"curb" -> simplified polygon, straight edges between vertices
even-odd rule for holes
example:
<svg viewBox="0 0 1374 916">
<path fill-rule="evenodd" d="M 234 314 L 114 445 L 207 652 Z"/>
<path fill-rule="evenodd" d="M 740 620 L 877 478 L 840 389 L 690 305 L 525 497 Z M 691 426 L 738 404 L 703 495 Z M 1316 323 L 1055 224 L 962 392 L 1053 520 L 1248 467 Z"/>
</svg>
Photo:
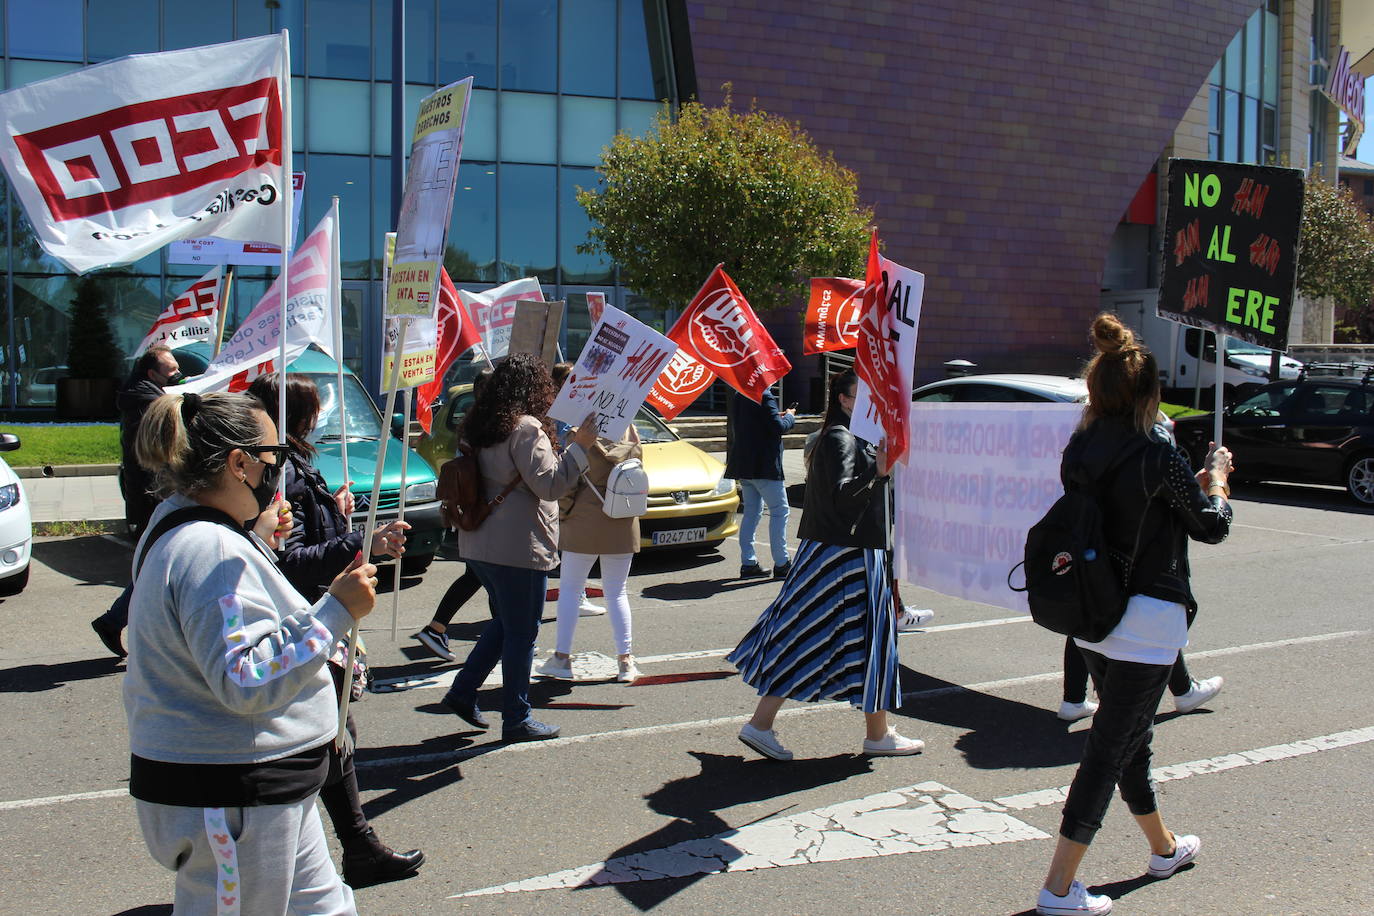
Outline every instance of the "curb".
<svg viewBox="0 0 1374 916">
<path fill-rule="evenodd" d="M 92 464 L 88 465 L 72 465 L 13 467 L 12 469 L 17 477 L 26 479 L 37 478 L 66 477 L 101 476 L 117 476 L 119 469 L 119 464 Z"/>
<path fill-rule="evenodd" d="M 34 536 L 88 536 L 102 534 L 127 534 L 127 526 L 123 518 L 37 521 L 32 522 L 32 531 Z M 81 529 L 78 533 L 70 529 L 78 525 Z"/>
</svg>

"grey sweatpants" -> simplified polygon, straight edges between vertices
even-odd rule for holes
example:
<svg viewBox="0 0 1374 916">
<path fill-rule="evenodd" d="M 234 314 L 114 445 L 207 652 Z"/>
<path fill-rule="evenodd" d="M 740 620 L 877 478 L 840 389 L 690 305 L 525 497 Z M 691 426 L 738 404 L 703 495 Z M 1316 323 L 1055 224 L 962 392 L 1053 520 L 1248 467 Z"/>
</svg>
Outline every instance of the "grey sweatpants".
<svg viewBox="0 0 1374 916">
<path fill-rule="evenodd" d="M 314 795 L 297 804 L 230 808 L 205 808 L 170 806 L 135 800 L 144 839 L 154 860 L 176 872 L 174 916 L 357 916 L 352 891 L 342 882 L 330 858 Z"/>
</svg>

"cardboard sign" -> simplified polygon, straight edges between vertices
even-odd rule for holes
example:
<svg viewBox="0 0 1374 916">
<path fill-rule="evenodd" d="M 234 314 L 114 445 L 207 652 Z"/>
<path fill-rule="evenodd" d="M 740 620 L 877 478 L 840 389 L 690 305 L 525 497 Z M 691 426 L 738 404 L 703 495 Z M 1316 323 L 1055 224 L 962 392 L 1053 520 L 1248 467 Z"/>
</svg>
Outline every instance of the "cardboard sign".
<svg viewBox="0 0 1374 916">
<path fill-rule="evenodd" d="M 166 247 L 168 263 L 249 266 L 279 266 L 281 261 L 280 248 L 273 244 L 258 242 L 243 242 L 214 237 L 176 241 Z M 297 227 L 300 222 L 304 199 L 305 172 L 295 171 L 292 176 L 293 196 L 291 248 L 295 246 Z"/>
<path fill-rule="evenodd" d="M 596 325 L 574 368 L 547 415 L 575 426 L 581 424 L 590 412 L 595 412 L 599 435 L 617 441 L 624 436 L 650 389 L 678 348 L 673 341 L 618 309 L 607 304 L 601 321 Z"/>
<path fill-rule="evenodd" d="M 540 357 L 546 365 L 551 366 L 556 362 L 557 358 L 565 301 L 520 300 L 516 302 L 515 314 L 511 329 L 508 353 L 532 353 Z"/>
<path fill-rule="evenodd" d="M 896 568 L 903 579 L 949 595 L 1013 610 L 1027 611 L 1025 594 L 1011 591 L 1007 584 L 1009 570 L 1023 559 L 1026 534 L 1063 492 L 1059 474 L 1062 452 L 1082 414 L 1082 404 L 980 404 L 922 403 L 913 405 L 909 425 L 909 463 L 894 469 L 896 515 L 894 541 Z"/>
<path fill-rule="evenodd" d="M 1159 316 L 1271 349 L 1285 350 L 1295 290 L 1298 243 L 1304 196 L 1303 174 L 1301 170 L 1198 160 L 1170 159 L 1163 271 L 1157 309 Z"/>
<path fill-rule="evenodd" d="M 473 78 L 469 77 L 440 89 L 423 99 L 420 105 L 410 153 L 410 160 L 397 230 L 395 261 L 388 286 L 385 313 L 389 316 L 411 315 L 433 318 L 437 308 L 437 294 L 446 238 L 449 227 Z"/>
<path fill-rule="evenodd" d="M 861 331 L 855 366 L 859 379 L 854 410 L 850 428 L 854 435 L 874 443 L 885 440 L 889 457 L 894 462 L 905 461 L 908 419 L 911 408 L 916 343 L 924 289 L 924 275 L 878 255 L 875 244 L 871 252 L 876 270 L 873 302 L 861 320 L 869 323 L 870 335 Z"/>
</svg>

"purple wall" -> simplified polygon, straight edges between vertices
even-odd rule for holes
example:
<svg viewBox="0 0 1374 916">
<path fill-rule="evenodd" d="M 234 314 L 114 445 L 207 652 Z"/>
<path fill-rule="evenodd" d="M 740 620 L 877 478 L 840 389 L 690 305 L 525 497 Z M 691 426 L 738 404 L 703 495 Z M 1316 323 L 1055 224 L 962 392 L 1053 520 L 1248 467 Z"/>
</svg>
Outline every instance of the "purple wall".
<svg viewBox="0 0 1374 916">
<path fill-rule="evenodd" d="M 756 98 L 761 108 L 799 121 L 821 148 L 858 173 L 862 200 L 873 205 L 887 256 L 928 276 L 918 348 L 917 380 L 937 377 L 945 360 L 969 357 L 986 370 L 1073 371 L 1086 353 L 1087 324 L 1097 308 L 1102 266 L 1116 224 L 1215 62 L 1255 5 L 1255 0 L 1136 0 L 1132 2 L 933 0 L 917 4 L 870 0 L 802 4 L 792 0 L 687 2 L 698 88 L 703 102 L 719 104 L 721 84 L 730 80 L 737 108 Z M 813 362 L 789 347 L 799 368 Z"/>
</svg>

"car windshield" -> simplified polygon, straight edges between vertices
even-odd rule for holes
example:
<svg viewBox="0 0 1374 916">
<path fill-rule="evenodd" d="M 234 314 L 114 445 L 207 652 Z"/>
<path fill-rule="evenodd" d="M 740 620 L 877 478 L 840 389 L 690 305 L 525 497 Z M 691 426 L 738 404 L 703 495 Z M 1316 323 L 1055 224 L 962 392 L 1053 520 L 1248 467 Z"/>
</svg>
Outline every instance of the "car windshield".
<svg viewBox="0 0 1374 916">
<path fill-rule="evenodd" d="M 635 426 L 643 443 L 661 443 L 677 441 L 679 437 L 659 418 L 653 414 L 646 408 L 641 408 L 635 416 L 634 421 Z"/>
<path fill-rule="evenodd" d="M 380 439 L 383 427 L 380 413 L 355 376 L 346 372 L 344 376 L 344 411 L 347 422 L 347 435 L 350 440 L 366 439 L 375 440 Z M 309 377 L 317 386 L 321 407 L 314 431 L 310 437 L 312 442 L 340 441 L 341 435 L 338 414 L 338 377 L 334 374 L 310 373 Z"/>
</svg>

